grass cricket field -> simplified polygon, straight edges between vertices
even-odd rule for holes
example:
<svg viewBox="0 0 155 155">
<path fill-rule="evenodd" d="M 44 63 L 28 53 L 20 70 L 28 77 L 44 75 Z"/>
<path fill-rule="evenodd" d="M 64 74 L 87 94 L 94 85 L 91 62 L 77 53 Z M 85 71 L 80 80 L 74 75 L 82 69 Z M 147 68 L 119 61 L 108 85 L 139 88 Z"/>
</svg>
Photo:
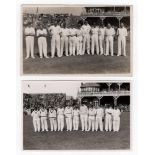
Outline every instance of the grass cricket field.
<svg viewBox="0 0 155 155">
<path fill-rule="evenodd" d="M 126 47 L 127 51 L 127 56 L 125 57 L 121 56 L 117 57 L 117 40 L 114 41 L 114 54 L 115 56 L 93 55 L 88 55 L 86 54 L 82 56 L 68 56 L 70 57 L 63 56 L 60 58 L 56 57 L 52 59 L 51 58 L 47 59 L 46 58 L 40 59 L 39 57 L 38 50 L 37 41 L 35 38 L 35 59 L 29 58 L 30 59 L 25 59 L 26 54 L 25 47 L 25 45 L 23 49 L 23 74 L 129 74 L 130 72 L 130 41 L 128 38 Z M 50 47 L 48 47 L 48 55 L 50 55 Z M 48 38 L 48 45 L 50 45 L 50 41 Z"/>
<path fill-rule="evenodd" d="M 130 113 L 128 112 L 123 112 L 121 116 L 121 122 L 120 131 L 118 132 L 99 132 L 101 131 L 96 132 L 88 131 L 89 132 L 75 131 L 70 131 L 72 132 L 66 131 L 61 132 L 59 131 L 54 132 L 48 131 L 50 132 L 45 132 L 35 133 L 33 130 L 32 118 L 28 115 L 24 115 L 23 120 L 23 149 L 26 150 L 129 150 L 130 148 Z M 48 126 L 50 126 L 49 121 L 48 119 Z"/>
</svg>

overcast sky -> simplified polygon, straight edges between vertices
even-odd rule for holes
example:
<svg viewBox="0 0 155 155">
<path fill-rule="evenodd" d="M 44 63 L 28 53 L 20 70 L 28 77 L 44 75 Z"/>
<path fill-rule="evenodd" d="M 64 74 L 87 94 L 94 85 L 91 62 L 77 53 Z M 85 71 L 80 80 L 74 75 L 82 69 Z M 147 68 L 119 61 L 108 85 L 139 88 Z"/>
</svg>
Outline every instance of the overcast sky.
<svg viewBox="0 0 155 155">
<path fill-rule="evenodd" d="M 83 8 L 82 7 L 23 7 L 23 13 L 35 13 L 37 12 L 37 8 L 38 8 L 38 13 L 57 14 L 66 13 L 76 15 L 80 15 L 82 11 Z"/>
<path fill-rule="evenodd" d="M 66 95 L 71 96 L 73 96 L 75 98 L 77 97 L 77 93 L 80 87 L 81 83 L 81 81 L 48 81 L 42 82 L 44 81 L 24 81 L 22 84 L 22 89 L 23 93 L 66 93 Z M 29 84 L 29 88 L 28 86 Z"/>
</svg>

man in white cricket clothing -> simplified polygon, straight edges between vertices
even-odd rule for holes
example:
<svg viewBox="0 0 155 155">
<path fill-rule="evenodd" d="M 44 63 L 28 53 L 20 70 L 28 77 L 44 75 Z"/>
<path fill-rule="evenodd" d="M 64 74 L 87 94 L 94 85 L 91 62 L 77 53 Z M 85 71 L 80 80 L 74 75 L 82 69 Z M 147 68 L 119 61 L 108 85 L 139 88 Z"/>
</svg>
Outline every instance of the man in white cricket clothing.
<svg viewBox="0 0 155 155">
<path fill-rule="evenodd" d="M 65 55 L 68 56 L 69 56 L 68 51 L 68 45 L 69 43 L 68 38 L 69 34 L 69 30 L 64 22 L 63 27 L 62 29 L 61 27 L 61 34 L 60 32 L 61 40 L 61 45 L 60 43 L 61 49 L 61 57 L 63 54 L 65 48 Z"/>
<path fill-rule="evenodd" d="M 85 50 L 87 49 L 87 54 L 90 54 L 90 32 L 91 28 L 89 24 L 88 25 L 88 21 L 85 21 L 85 22 L 81 29 L 82 29 L 83 37 L 83 54 L 85 54 Z"/>
<path fill-rule="evenodd" d="M 106 29 L 103 23 L 101 26 L 100 24 L 99 31 L 99 43 L 100 53 L 101 55 L 105 54 L 105 31 Z"/>
<path fill-rule="evenodd" d="M 113 110 L 111 105 L 109 106 L 105 109 L 105 130 L 107 131 L 111 131 L 112 129 L 112 116 Z"/>
<path fill-rule="evenodd" d="M 112 117 L 113 115 L 113 130 L 114 132 L 118 132 L 120 128 L 120 117 L 121 113 L 119 108 L 116 106 L 115 106 L 113 110 Z"/>
<path fill-rule="evenodd" d="M 54 23 L 55 24 L 49 27 L 49 31 L 51 35 L 52 39 L 51 37 L 51 57 L 52 59 L 55 55 L 55 49 L 57 52 L 57 56 L 60 57 L 61 57 L 60 48 L 60 38 L 61 28 L 58 24 L 56 20 Z"/>
<path fill-rule="evenodd" d="M 47 117 L 47 111 L 44 106 L 45 105 L 42 105 L 40 111 L 41 121 L 42 133 L 44 131 L 48 131 Z"/>
<path fill-rule="evenodd" d="M 57 129 L 57 124 L 56 115 L 56 111 L 52 105 L 49 109 L 48 115 L 50 122 L 51 127 L 51 131 L 56 131 Z"/>
<path fill-rule="evenodd" d="M 72 118 L 73 108 L 68 104 L 64 111 L 64 114 L 66 119 L 67 131 L 72 131 Z"/>
<path fill-rule="evenodd" d="M 34 132 L 40 132 L 40 113 L 37 108 L 38 107 L 35 107 L 33 113 L 32 111 L 31 115 L 33 119 Z"/>
<path fill-rule="evenodd" d="M 95 130 L 98 131 L 98 126 L 101 132 L 102 130 L 103 132 L 103 124 L 102 120 L 104 116 L 104 111 L 102 107 L 101 106 L 97 106 L 96 113 L 96 119 Z"/>
<path fill-rule="evenodd" d="M 82 128 L 82 131 L 87 131 L 88 115 L 88 110 L 87 106 L 82 103 L 80 107 L 80 116 Z"/>
<path fill-rule="evenodd" d="M 82 32 L 81 27 L 79 24 L 78 27 L 76 31 L 78 32 L 76 32 L 77 36 L 77 37 L 76 41 L 77 39 L 76 43 L 76 47 L 77 55 L 82 55 L 83 54 L 82 49 L 82 47 L 83 36 Z"/>
<path fill-rule="evenodd" d="M 89 123 L 88 131 L 92 130 L 93 133 L 95 129 L 95 121 L 96 109 L 92 107 L 94 106 L 92 105 L 91 105 L 88 111 L 88 125 Z"/>
<path fill-rule="evenodd" d="M 63 131 L 64 127 L 64 109 L 62 105 L 57 109 L 57 119 L 58 127 L 58 131 Z"/>
<path fill-rule="evenodd" d="M 94 23 L 91 29 L 91 35 L 92 33 L 91 38 L 91 52 L 93 56 L 94 54 L 94 49 L 96 46 L 96 52 L 98 56 L 99 54 L 99 50 L 98 37 L 99 28 L 97 27 L 96 23 Z"/>
<path fill-rule="evenodd" d="M 113 43 L 115 32 L 114 27 L 113 29 L 111 25 L 109 22 L 105 31 L 106 41 L 106 54 L 104 55 L 109 55 L 109 50 L 111 54 L 112 57 L 114 55 L 113 50 Z"/>
<path fill-rule="evenodd" d="M 127 30 L 124 26 L 124 23 L 121 23 L 120 26 L 121 27 L 117 29 L 118 43 L 118 52 L 117 56 L 121 56 L 119 55 L 123 54 L 123 56 L 126 56 L 126 44 Z M 123 53 L 120 52 L 123 51 Z"/>
<path fill-rule="evenodd" d="M 28 59 L 30 56 L 31 54 L 31 58 L 35 59 L 33 58 L 35 58 L 34 55 L 34 41 L 35 31 L 34 27 L 33 27 L 31 22 L 29 22 L 27 27 L 26 27 L 24 32 L 26 43 L 26 55 L 25 59 Z"/>
<path fill-rule="evenodd" d="M 40 58 L 43 58 L 43 55 L 45 58 L 49 58 L 47 55 L 47 42 L 46 38 L 47 34 L 47 29 L 44 27 L 43 27 L 42 23 L 39 27 L 38 31 L 37 29 L 38 44 L 39 50 L 39 54 Z"/>
<path fill-rule="evenodd" d="M 69 30 L 69 47 L 70 57 L 71 55 L 75 56 L 76 44 L 76 30 L 72 24 Z"/>
<path fill-rule="evenodd" d="M 77 106 L 73 109 L 73 130 L 77 131 L 79 127 L 79 118 L 80 112 Z"/>
</svg>

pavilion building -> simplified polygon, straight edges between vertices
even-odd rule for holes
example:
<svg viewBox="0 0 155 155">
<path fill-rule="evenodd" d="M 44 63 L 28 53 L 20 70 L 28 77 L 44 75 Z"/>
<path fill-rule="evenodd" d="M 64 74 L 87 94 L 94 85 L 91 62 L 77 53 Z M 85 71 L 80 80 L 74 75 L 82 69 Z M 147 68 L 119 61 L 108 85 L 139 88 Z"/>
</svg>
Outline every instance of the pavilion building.
<svg viewBox="0 0 155 155">
<path fill-rule="evenodd" d="M 93 104 L 94 106 L 101 105 L 109 104 L 113 106 L 116 105 L 122 104 L 123 105 L 129 105 L 130 103 L 130 83 L 126 82 L 128 83 L 115 82 L 117 83 L 105 82 L 107 83 L 81 83 L 80 89 L 79 90 L 77 96 L 79 103 L 83 103 L 87 105 Z"/>
</svg>

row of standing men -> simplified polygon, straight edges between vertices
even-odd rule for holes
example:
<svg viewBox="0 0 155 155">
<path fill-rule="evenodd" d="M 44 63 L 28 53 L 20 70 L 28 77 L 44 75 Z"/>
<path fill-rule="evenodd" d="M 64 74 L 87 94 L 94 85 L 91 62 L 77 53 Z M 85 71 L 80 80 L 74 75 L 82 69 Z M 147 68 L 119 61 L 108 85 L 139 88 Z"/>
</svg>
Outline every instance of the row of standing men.
<svg viewBox="0 0 155 155">
<path fill-rule="evenodd" d="M 65 124 L 64 119 L 66 122 L 66 126 L 67 131 L 70 131 L 75 130 L 75 131 L 79 130 L 79 120 L 81 120 L 81 125 L 82 131 L 90 131 L 90 130 L 94 131 L 98 131 L 98 127 L 100 131 L 106 130 L 104 131 L 111 131 L 118 132 L 120 128 L 120 118 L 121 112 L 117 106 L 113 108 L 110 106 L 104 109 L 100 106 L 96 107 L 90 106 L 89 109 L 86 105 L 82 104 L 79 109 L 76 105 L 74 108 L 72 106 L 68 105 L 64 108 L 65 107 L 61 106 L 56 110 L 52 105 L 47 112 L 47 109 L 43 106 L 38 110 L 36 106 L 34 110 L 31 114 L 31 115 L 33 119 L 34 132 L 39 132 L 41 131 L 40 127 L 41 125 L 42 131 L 48 131 L 48 127 L 47 118 L 49 118 L 50 124 L 50 130 L 53 131 L 63 131 L 64 129 Z M 104 126 L 103 119 L 105 123 L 105 125 Z M 40 126 L 40 122 L 41 120 L 41 124 Z"/>
<path fill-rule="evenodd" d="M 47 27 L 41 23 L 39 27 L 35 32 L 35 30 L 31 23 L 28 23 L 28 25 L 25 29 L 24 33 L 26 42 L 26 56 L 25 60 L 31 56 L 31 58 L 35 58 L 34 53 L 34 37 L 37 36 L 38 40 L 38 44 L 39 54 L 40 58 L 49 58 L 47 54 L 47 37 L 49 36 L 51 39 L 51 58 L 55 57 L 57 55 L 58 57 L 75 55 L 84 55 L 87 50 L 87 54 L 91 54 L 94 55 L 96 50 L 96 55 L 109 55 L 113 56 L 114 54 L 113 50 L 114 46 L 114 36 L 117 35 L 118 37 L 118 51 L 117 56 L 121 55 L 126 56 L 126 43 L 127 29 L 125 28 L 123 23 L 120 24 L 120 28 L 117 29 L 117 34 L 109 22 L 106 27 L 103 25 L 98 26 L 95 22 L 92 26 L 92 28 L 89 24 L 86 20 L 83 26 L 78 25 L 77 29 L 72 25 L 68 28 L 65 23 L 61 28 L 55 20 L 54 25 Z"/>
</svg>

